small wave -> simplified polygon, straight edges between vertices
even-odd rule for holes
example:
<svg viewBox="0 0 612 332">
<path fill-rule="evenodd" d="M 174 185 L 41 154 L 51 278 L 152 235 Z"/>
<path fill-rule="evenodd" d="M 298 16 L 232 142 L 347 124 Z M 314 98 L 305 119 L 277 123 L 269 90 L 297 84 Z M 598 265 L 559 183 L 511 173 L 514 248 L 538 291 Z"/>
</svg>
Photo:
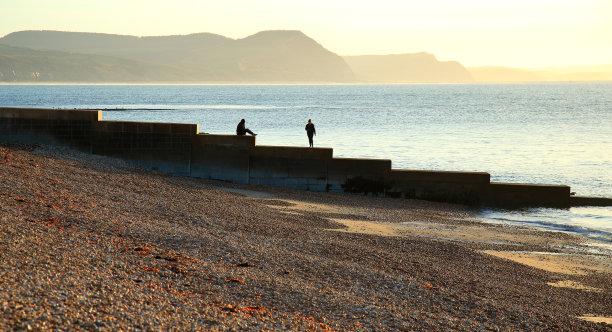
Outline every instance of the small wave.
<svg viewBox="0 0 612 332">
<path fill-rule="evenodd" d="M 224 110 L 228 109 L 230 110 L 234 109 L 245 110 L 271 110 L 282 109 L 282 107 L 274 106 L 248 105 L 117 105 L 115 106 L 102 106 L 100 109 L 107 112 L 122 111 L 166 111 L 197 110 Z"/>
<path fill-rule="evenodd" d="M 157 111 L 163 111 L 174 110 L 170 108 L 102 108 L 104 109 L 100 109 L 104 112 L 115 112 L 134 111 L 138 112 Z"/>
<path fill-rule="evenodd" d="M 484 212 L 480 220 L 499 224 L 509 224 L 523 226 L 533 227 L 538 229 L 556 231 L 582 235 L 589 239 L 607 242 L 612 242 L 612 232 L 606 230 L 590 228 L 578 225 L 573 225 L 568 223 L 547 221 L 543 218 L 539 218 L 536 216 L 514 215 L 510 213 L 496 212 L 492 212 Z"/>
</svg>

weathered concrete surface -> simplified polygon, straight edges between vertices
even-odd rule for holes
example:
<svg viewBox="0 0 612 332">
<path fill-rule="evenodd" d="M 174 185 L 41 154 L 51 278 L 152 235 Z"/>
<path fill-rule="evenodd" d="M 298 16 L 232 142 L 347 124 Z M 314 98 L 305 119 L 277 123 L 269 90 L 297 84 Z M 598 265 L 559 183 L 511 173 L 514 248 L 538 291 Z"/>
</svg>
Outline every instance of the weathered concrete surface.
<svg viewBox="0 0 612 332">
<path fill-rule="evenodd" d="M 341 192 L 346 191 L 347 183 L 355 183 L 355 192 L 359 192 L 359 186 L 363 186 L 365 190 L 380 191 L 382 186 L 382 192 L 384 195 L 384 188 L 388 186 L 389 178 L 389 174 L 391 170 L 391 160 L 385 159 L 370 159 L 348 158 L 333 158 L 330 162 L 328 168 L 328 191 L 335 192 Z"/>
<path fill-rule="evenodd" d="M 447 171 L 408 170 L 393 170 L 391 174 L 392 180 L 399 182 L 433 182 L 454 183 L 477 184 L 486 184 L 490 183 L 490 174 L 485 172 L 469 172 Z"/>
<path fill-rule="evenodd" d="M 570 198 L 570 206 L 612 206 L 612 198 L 594 197 L 572 196 Z"/>
<path fill-rule="evenodd" d="M 85 152 L 91 152 L 92 130 L 92 124 L 101 119 L 101 111 L 61 110 L 47 109 L 0 108 L 0 141 L 9 142 L 32 143 L 39 143 L 43 142 L 47 144 L 58 145 L 68 145 Z"/>
<path fill-rule="evenodd" d="M 191 139 L 198 131 L 198 125 L 190 124 L 158 123 L 150 123 L 119 121 L 99 121 L 93 127 L 92 153 L 122 158 L 133 162 L 140 167 L 186 176 L 190 176 L 191 147 Z"/>
<path fill-rule="evenodd" d="M 401 196 L 407 198 L 452 202 L 467 204 L 479 204 L 480 196 L 484 189 L 490 182 L 490 174 L 483 172 L 458 172 L 436 171 L 406 170 L 392 170 L 389 177 L 391 184 L 389 194 L 393 196 Z"/>
<path fill-rule="evenodd" d="M 467 204 L 478 204 L 480 198 L 480 194 L 485 186 L 489 184 L 490 180 L 490 174 L 483 172 L 460 172 L 438 171 L 406 170 L 393 170 L 390 175 L 392 186 L 389 194 L 409 198 L 453 202 Z"/>
<path fill-rule="evenodd" d="M 563 185 L 547 185 L 527 184 L 505 183 L 490 183 L 481 194 L 480 204 L 492 206 L 502 206 L 506 207 L 523 206 L 539 206 L 562 207 L 570 207 L 570 187 Z"/>
<path fill-rule="evenodd" d="M 255 138 L 252 136 L 218 135 L 199 134 L 192 136 L 191 164 L 190 166 L 191 176 L 195 177 L 227 181 L 235 183 L 249 184 L 249 160 L 251 151 L 255 145 Z"/>
<path fill-rule="evenodd" d="M 249 184 L 255 184 L 277 186 L 304 190 L 319 191 L 326 191 L 328 165 L 334 150 L 327 148 L 280 147 L 276 146 L 258 146 L 251 150 L 249 176 Z"/>
</svg>

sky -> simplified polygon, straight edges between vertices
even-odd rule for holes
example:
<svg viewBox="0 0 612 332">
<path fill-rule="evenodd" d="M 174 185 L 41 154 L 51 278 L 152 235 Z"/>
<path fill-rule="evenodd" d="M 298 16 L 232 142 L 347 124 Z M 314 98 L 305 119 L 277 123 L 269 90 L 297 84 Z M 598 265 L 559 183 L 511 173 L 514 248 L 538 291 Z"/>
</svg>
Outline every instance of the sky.
<svg viewBox="0 0 612 332">
<path fill-rule="evenodd" d="M 529 68 L 543 68 L 556 66 L 612 64 L 612 0 L 354 0 L 216 0 L 0 0 L 0 37 L 15 31 L 28 30 L 50 30 L 91 32 L 143 36 L 173 35 L 208 32 L 236 39 L 243 38 L 264 30 L 300 30 L 329 50 L 340 55 L 394 54 L 424 52 L 433 54 L 441 61 L 458 61 L 466 66 L 481 66 L 490 65 Z"/>
</svg>

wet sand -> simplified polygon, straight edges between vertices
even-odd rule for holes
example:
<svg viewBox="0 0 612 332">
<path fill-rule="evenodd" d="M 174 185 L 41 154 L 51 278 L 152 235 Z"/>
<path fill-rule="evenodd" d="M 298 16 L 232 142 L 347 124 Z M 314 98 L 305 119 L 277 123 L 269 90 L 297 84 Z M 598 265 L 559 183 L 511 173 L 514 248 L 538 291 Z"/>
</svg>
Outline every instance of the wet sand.
<svg viewBox="0 0 612 332">
<path fill-rule="evenodd" d="M 610 330 L 612 313 L 612 258 L 604 252 L 593 252 L 581 236 L 515 227 L 479 223 L 464 206 L 409 200 L 307 192 L 257 186 L 247 186 L 173 176 L 135 168 L 121 161 L 56 147 L 0 144 L 0 278 L 0 330 L 31 329 L 56 329 L 115 330 L 121 329 L 256 330 Z"/>
</svg>

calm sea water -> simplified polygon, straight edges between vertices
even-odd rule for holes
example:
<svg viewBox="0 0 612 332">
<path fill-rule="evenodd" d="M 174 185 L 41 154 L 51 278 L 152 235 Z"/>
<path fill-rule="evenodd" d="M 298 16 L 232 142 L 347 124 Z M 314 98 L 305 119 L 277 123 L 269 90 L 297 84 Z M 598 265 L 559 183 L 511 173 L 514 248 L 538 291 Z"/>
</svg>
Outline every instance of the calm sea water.
<svg viewBox="0 0 612 332">
<path fill-rule="evenodd" d="M 490 172 L 493 182 L 568 184 L 578 195 L 612 197 L 612 82 L 601 83 L 473 84 L 345 85 L 0 85 L 0 106 L 105 109 L 102 119 L 113 120 L 198 123 L 202 132 L 232 135 L 239 120 L 245 118 L 248 127 L 257 133 L 257 145 L 308 146 L 304 128 L 307 120 L 312 119 L 316 126 L 315 146 L 333 147 L 335 156 L 391 159 L 394 169 L 408 169 L 478 171 Z M 590 237 L 612 241 L 612 208 L 595 208 L 500 210 L 483 210 L 478 213 L 488 221 L 527 224 L 539 227 L 582 233 Z"/>
</svg>

